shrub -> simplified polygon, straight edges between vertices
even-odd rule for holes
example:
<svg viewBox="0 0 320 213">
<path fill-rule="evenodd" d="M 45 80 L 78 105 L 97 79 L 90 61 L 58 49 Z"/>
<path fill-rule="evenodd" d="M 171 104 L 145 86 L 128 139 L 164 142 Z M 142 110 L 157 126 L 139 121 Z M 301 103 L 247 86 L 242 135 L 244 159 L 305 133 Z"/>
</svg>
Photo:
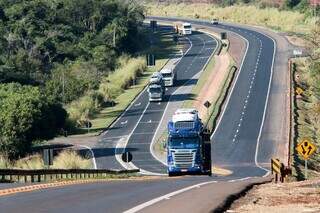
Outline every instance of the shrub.
<svg viewBox="0 0 320 213">
<path fill-rule="evenodd" d="M 33 140 L 50 139 L 63 127 L 67 115 L 61 105 L 52 102 L 40 92 L 39 88 L 31 86 L 25 86 L 15 83 L 11 83 L 9 84 L 0 84 L 0 91 L 0 152 L 5 153 L 10 158 L 22 156 L 30 149 Z"/>
<path fill-rule="evenodd" d="M 19 169 L 43 169 L 45 168 L 43 160 L 41 156 L 42 155 L 33 155 L 17 160 L 14 164 L 14 168 Z"/>
<path fill-rule="evenodd" d="M 92 167 L 92 162 L 90 159 L 86 159 L 82 157 L 74 151 L 70 150 L 64 150 L 66 151 L 62 151 L 57 157 L 55 157 L 52 168 L 61 169 L 91 169 Z"/>
<path fill-rule="evenodd" d="M 12 163 L 11 162 L 6 156 L 0 155 L 0 169 L 8 169 L 12 167 Z"/>
</svg>

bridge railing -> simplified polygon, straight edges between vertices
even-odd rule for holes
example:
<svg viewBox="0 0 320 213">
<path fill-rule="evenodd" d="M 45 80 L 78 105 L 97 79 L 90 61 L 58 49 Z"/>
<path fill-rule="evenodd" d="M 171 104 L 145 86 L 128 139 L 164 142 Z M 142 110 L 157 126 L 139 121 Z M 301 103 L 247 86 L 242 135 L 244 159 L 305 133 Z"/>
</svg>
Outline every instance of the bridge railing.
<svg viewBox="0 0 320 213">
<path fill-rule="evenodd" d="M 105 178 L 109 177 L 113 175 L 128 174 L 138 173 L 140 171 L 139 169 L 127 170 L 118 170 L 96 169 L 42 169 L 32 170 L 10 169 L 0 169 L 0 182 L 25 182 L 23 183 L 32 182 L 37 182 L 57 180 L 66 179 L 77 179 L 100 178 Z"/>
</svg>

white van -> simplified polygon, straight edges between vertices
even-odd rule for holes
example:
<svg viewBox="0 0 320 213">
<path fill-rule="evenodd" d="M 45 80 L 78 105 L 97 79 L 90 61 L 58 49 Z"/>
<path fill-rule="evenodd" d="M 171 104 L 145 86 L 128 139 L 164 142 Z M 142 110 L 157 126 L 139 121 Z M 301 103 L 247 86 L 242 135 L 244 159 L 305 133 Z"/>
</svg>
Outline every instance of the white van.
<svg viewBox="0 0 320 213">
<path fill-rule="evenodd" d="M 175 75 L 172 68 L 164 68 L 160 71 L 163 77 L 163 79 L 166 87 L 167 86 L 172 86 L 174 85 Z"/>
</svg>

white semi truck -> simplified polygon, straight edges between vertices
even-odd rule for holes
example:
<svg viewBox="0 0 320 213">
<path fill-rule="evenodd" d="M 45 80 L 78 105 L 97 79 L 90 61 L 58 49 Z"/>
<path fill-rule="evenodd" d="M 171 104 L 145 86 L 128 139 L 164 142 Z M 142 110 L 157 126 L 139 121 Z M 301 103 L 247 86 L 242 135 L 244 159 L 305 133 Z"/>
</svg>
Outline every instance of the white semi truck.
<svg viewBox="0 0 320 213">
<path fill-rule="evenodd" d="M 174 84 L 175 78 L 175 74 L 172 68 L 164 68 L 159 72 L 162 74 L 165 86 L 173 86 Z"/>
<path fill-rule="evenodd" d="M 165 85 L 163 77 L 161 73 L 160 72 L 156 72 L 151 76 L 148 87 L 149 101 L 162 101 L 164 97 L 165 93 Z"/>
<path fill-rule="evenodd" d="M 192 33 L 192 27 L 190 23 L 184 22 L 175 22 L 174 24 L 174 28 L 176 32 L 177 33 L 181 35 L 191 35 Z"/>
</svg>

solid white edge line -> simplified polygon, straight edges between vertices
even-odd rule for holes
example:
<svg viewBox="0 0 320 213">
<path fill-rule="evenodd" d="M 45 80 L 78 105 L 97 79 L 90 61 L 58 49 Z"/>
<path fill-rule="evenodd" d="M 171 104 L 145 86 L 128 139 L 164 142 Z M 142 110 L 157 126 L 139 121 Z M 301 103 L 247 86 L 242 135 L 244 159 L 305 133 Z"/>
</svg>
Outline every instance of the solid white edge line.
<svg viewBox="0 0 320 213">
<path fill-rule="evenodd" d="M 161 119 L 154 136 L 150 145 L 150 151 L 153 157 L 160 162 L 166 166 L 167 166 L 167 163 L 158 158 L 155 154 L 152 148 L 154 145 L 155 141 L 155 137 L 157 133 L 159 130 L 161 124 L 170 102 L 171 97 L 170 97 L 164 112 Z M 213 36 L 209 33 L 205 32 L 201 32 L 207 35 L 215 40 L 217 45 L 216 46 L 214 49 L 214 50 L 210 56 L 200 72 L 200 73 L 202 72 L 204 67 L 206 67 L 211 60 L 212 58 L 215 54 L 218 47 L 218 40 Z M 191 49 L 192 45 L 192 43 L 188 37 L 187 38 L 188 40 L 191 45 L 191 46 L 186 52 L 186 54 Z M 182 86 L 182 87 L 190 81 L 193 80 L 194 76 L 192 78 L 183 85 Z M 179 88 L 177 88 L 175 92 L 172 93 L 172 95 L 179 91 Z M 198 75 L 199 73 L 195 74 Z"/>
<path fill-rule="evenodd" d="M 146 86 L 140 93 L 129 105 L 125 110 L 109 127 L 106 131 L 101 134 L 103 136 L 104 136 L 108 133 L 110 128 L 114 127 L 115 124 L 126 114 L 128 110 L 130 110 L 134 103 L 137 101 L 147 88 Z"/>
<path fill-rule="evenodd" d="M 258 154 L 262 132 L 264 125 L 266 114 L 269 103 L 269 98 L 272 81 L 274 69 L 274 64 L 276 53 L 277 48 L 277 44 L 275 40 L 271 37 L 268 35 L 261 33 L 265 36 L 272 40 L 274 45 L 273 59 L 272 60 L 271 71 L 268 88 L 267 97 L 265 102 L 265 106 L 264 110 L 263 117 L 259 133 L 256 146 L 255 161 L 256 166 L 266 171 L 267 172 L 263 177 L 269 176 L 270 170 L 266 169 L 259 165 L 258 160 Z"/>
<path fill-rule="evenodd" d="M 232 32 L 238 35 L 243 39 L 245 40 L 246 44 L 246 49 L 245 54 L 242 61 L 234 83 L 229 94 L 228 93 L 227 101 L 221 115 L 220 115 L 215 129 L 210 139 L 212 140 L 214 135 L 219 127 L 222 119 L 224 115 L 230 100 L 232 94 L 234 90 L 235 86 L 237 83 L 239 77 L 242 70 L 243 65 L 245 60 L 246 60 L 247 54 L 250 44 L 248 40 L 244 37 L 238 33 Z"/>
<path fill-rule="evenodd" d="M 141 204 L 134 207 L 128 210 L 124 211 L 124 213 L 134 213 L 139 211 L 147 207 L 159 202 L 163 200 L 169 199 L 169 198 L 180 194 L 184 192 L 189 191 L 193 189 L 201 187 L 201 186 L 213 183 L 217 183 L 217 181 L 207 181 L 209 182 L 205 182 L 187 187 L 167 194 L 153 199 Z"/>
<path fill-rule="evenodd" d="M 91 152 L 92 156 L 92 160 L 94 168 L 95 169 L 97 169 L 97 166 L 95 156 L 93 151 L 89 146 L 83 145 L 77 145 L 79 146 L 87 149 Z"/>
<path fill-rule="evenodd" d="M 268 35 L 264 33 L 259 31 L 255 31 L 251 29 L 245 29 L 248 31 L 253 31 L 257 33 L 265 36 L 272 40 L 274 44 L 274 48 L 273 59 L 271 68 L 271 72 L 269 82 L 267 96 L 265 103 L 263 117 L 259 133 L 257 140 L 255 156 L 255 163 L 257 167 L 267 172 L 266 173 L 266 174 L 262 176 L 265 177 L 269 175 L 270 171 L 259 165 L 257 158 L 258 158 L 258 153 L 262 131 L 264 124 L 266 112 L 269 101 L 269 97 L 271 86 L 274 68 L 274 63 L 276 51 L 277 48 L 276 43 L 274 39 Z M 247 44 L 246 53 L 245 51 L 245 56 L 242 61 L 239 71 L 234 84 L 228 98 L 224 109 L 223 112 L 218 121 L 218 123 L 213 134 L 212 133 L 211 140 L 219 126 L 226 109 L 230 99 L 232 93 L 237 82 L 239 76 L 242 69 L 243 64 L 247 56 L 247 52 L 249 47 L 249 42 L 246 38 L 239 34 L 235 32 L 232 32 L 237 34 L 245 40 Z"/>
<path fill-rule="evenodd" d="M 160 162 L 164 165 L 167 166 L 166 162 L 162 161 L 161 159 L 157 157 L 152 148 L 155 142 L 155 136 L 157 135 L 157 131 L 158 132 L 165 115 L 166 112 L 169 105 L 170 100 L 172 95 L 179 89 L 177 88 L 175 92 L 173 92 L 169 99 L 169 101 L 168 101 L 162 116 L 158 126 L 152 139 L 149 149 L 152 155 L 156 160 Z M 186 38 L 188 41 L 190 45 L 190 46 L 186 52 L 184 53 L 179 61 L 176 65 L 177 66 L 180 62 L 183 57 L 190 51 L 193 45 L 191 41 L 187 36 Z"/>
</svg>

